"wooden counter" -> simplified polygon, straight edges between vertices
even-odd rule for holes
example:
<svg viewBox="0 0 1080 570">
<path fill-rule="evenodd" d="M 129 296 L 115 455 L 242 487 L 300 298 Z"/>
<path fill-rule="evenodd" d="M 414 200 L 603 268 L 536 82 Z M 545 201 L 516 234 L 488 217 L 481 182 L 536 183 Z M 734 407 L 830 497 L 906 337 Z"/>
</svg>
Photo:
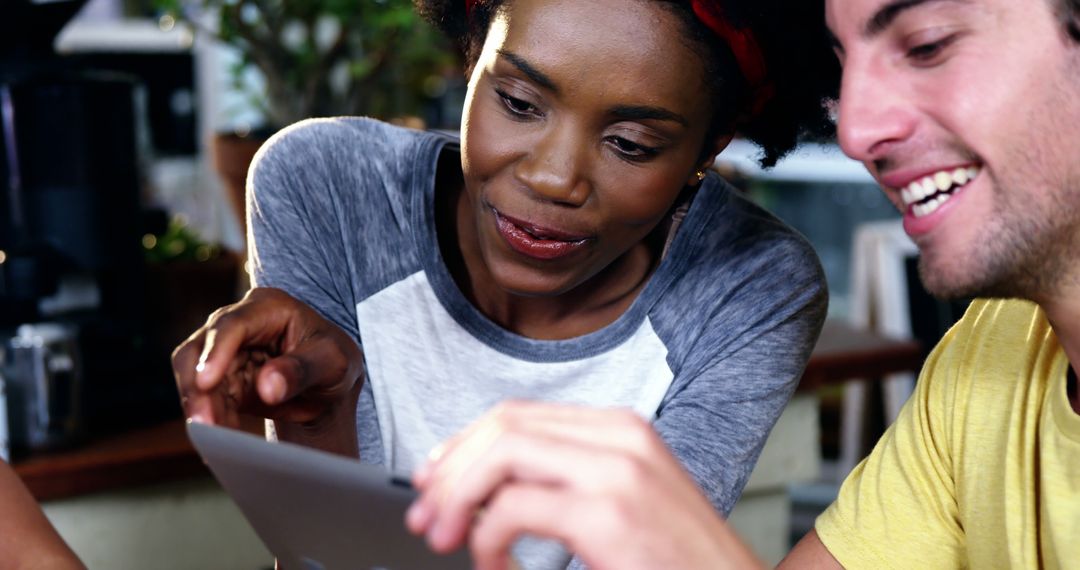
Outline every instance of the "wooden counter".
<svg viewBox="0 0 1080 570">
<path fill-rule="evenodd" d="M 174 420 L 162 424 L 99 440 L 74 450 L 36 455 L 13 463 L 15 470 L 39 502 L 108 490 L 209 474 L 188 440 L 183 421 Z"/>
<path fill-rule="evenodd" d="M 92 442 L 75 450 L 37 455 L 14 463 L 14 468 L 37 499 L 44 501 L 201 475 L 209 473 L 187 439 L 183 421 L 173 420 L 158 425 Z M 853 378 L 874 378 L 891 372 L 916 371 L 921 367 L 923 356 L 920 346 L 915 341 L 898 341 L 859 331 L 839 322 L 827 322 L 799 386 L 799 391 L 807 391 Z M 248 430 L 259 430 L 258 421 L 248 424 Z"/>
<path fill-rule="evenodd" d="M 891 339 L 874 333 L 858 330 L 845 323 L 837 321 L 826 321 L 821 334 L 802 377 L 798 390 L 806 391 L 857 378 L 875 380 L 887 374 L 898 372 L 919 372 L 926 354 L 918 341 Z"/>
</svg>

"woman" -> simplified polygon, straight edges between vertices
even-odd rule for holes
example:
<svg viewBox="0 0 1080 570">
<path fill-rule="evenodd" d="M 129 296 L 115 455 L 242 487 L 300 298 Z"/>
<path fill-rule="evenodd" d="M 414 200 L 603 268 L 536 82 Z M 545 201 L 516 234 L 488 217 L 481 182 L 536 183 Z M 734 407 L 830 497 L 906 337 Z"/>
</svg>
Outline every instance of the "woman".
<svg viewBox="0 0 1080 570">
<path fill-rule="evenodd" d="M 460 142 L 455 137 L 403 130 L 365 119 L 310 120 L 280 133 L 260 151 L 250 176 L 249 208 L 254 289 L 242 302 L 217 312 L 176 354 L 173 362 L 186 412 L 196 420 L 234 424 L 237 410 L 253 411 L 274 419 L 277 435 L 407 471 L 419 466 L 430 449 L 501 401 L 511 398 L 627 408 L 653 421 L 656 430 L 720 512 L 727 513 L 735 502 L 770 429 L 801 374 L 824 317 L 827 291 L 816 258 L 804 240 L 707 170 L 737 129 L 762 145 L 767 163 L 791 148 L 801 128 L 825 121 L 822 100 L 835 65 L 817 23 L 813 7 L 762 8 L 763 2 L 620 0 L 420 2 L 421 11 L 462 43 L 470 76 Z M 527 568 L 565 566 L 569 555 L 549 545 L 530 545 L 517 552 Z"/>
<path fill-rule="evenodd" d="M 25 570 L 50 570 L 81 569 L 85 568 L 76 556 L 55 530 L 12 468 L 0 459 L 0 569 Z"/>
</svg>

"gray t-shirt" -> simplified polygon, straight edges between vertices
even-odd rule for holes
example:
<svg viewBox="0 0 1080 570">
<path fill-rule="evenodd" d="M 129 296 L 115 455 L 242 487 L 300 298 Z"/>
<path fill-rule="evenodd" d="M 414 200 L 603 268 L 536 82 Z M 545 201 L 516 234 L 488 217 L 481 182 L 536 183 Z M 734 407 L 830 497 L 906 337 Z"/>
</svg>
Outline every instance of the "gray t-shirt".
<svg viewBox="0 0 1080 570">
<path fill-rule="evenodd" d="M 457 140 L 449 135 L 401 129 L 366 118 L 306 120 L 276 135 L 261 150 L 250 173 L 248 203 L 254 284 L 284 289 L 348 332 L 363 349 L 367 376 L 356 415 L 361 459 L 405 474 L 421 462 L 433 446 L 456 433 L 499 401 L 512 398 L 631 408 L 648 419 L 719 511 L 726 516 L 739 496 L 771 428 L 797 384 L 823 323 L 828 293 L 816 255 L 803 238 L 711 173 L 701 185 L 657 270 L 629 309 L 611 325 L 577 338 L 552 341 L 527 338 L 505 330 L 481 314 L 456 286 L 441 256 L 435 225 L 435 172 L 440 152 L 457 152 Z M 566 567 L 570 555 L 537 543 L 517 547 L 515 554 L 528 570 Z"/>
</svg>

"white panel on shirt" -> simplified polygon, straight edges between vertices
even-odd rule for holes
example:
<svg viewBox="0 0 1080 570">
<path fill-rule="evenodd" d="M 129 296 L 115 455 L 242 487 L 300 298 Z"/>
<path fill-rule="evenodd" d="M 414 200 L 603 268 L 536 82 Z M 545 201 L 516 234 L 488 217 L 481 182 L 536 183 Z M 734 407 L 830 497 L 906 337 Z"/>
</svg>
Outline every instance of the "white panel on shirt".
<svg viewBox="0 0 1080 570">
<path fill-rule="evenodd" d="M 383 444 L 385 465 L 394 472 L 410 474 L 433 447 L 462 429 L 499 401 L 510 398 L 553 401 L 608 407 L 629 407 L 651 421 L 674 376 L 666 361 L 667 350 L 647 317 L 627 340 L 604 353 L 576 360 L 553 362 L 532 362 L 507 355 L 478 340 L 454 320 L 440 302 L 422 270 L 365 299 L 357 305 L 358 321 L 366 363 L 367 381 L 371 383 Z M 569 341 L 566 348 L 573 350 L 573 341 Z"/>
</svg>

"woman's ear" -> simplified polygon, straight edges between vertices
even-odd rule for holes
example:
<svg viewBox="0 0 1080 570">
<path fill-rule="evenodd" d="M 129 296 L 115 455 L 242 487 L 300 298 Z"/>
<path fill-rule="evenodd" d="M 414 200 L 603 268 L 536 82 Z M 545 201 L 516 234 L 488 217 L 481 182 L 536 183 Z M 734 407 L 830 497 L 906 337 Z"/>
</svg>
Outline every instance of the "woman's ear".
<svg viewBox="0 0 1080 570">
<path fill-rule="evenodd" d="M 711 145 L 708 146 L 701 160 L 697 165 L 697 169 L 691 175 L 688 181 L 688 186 L 696 186 L 704 179 L 704 175 L 713 164 L 717 155 L 719 155 L 730 143 L 734 137 L 734 133 L 728 133 L 716 138 Z"/>
</svg>

